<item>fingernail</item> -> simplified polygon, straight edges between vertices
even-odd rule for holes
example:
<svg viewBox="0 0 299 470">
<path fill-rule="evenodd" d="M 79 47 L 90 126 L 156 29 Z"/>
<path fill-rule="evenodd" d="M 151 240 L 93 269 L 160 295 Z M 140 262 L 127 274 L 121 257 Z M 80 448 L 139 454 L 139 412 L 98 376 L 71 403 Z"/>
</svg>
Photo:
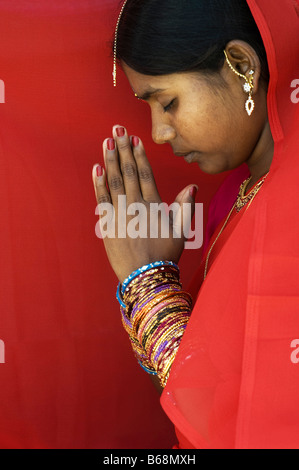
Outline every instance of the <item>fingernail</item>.
<svg viewBox="0 0 299 470">
<path fill-rule="evenodd" d="M 117 127 L 116 129 L 116 133 L 118 137 L 123 137 L 125 134 L 125 129 L 122 127 Z"/>
<path fill-rule="evenodd" d="M 101 177 L 103 174 L 103 169 L 99 164 L 96 169 L 97 177 Z"/>
<path fill-rule="evenodd" d="M 189 193 L 192 198 L 195 199 L 198 189 L 196 186 L 194 186 L 191 188 L 190 189 Z"/>
<path fill-rule="evenodd" d="M 139 144 L 139 138 L 135 136 L 133 136 L 132 139 L 132 143 L 133 147 L 137 147 Z"/>
<path fill-rule="evenodd" d="M 114 150 L 115 148 L 115 143 L 114 139 L 110 138 L 107 141 L 107 146 L 108 150 Z"/>
</svg>

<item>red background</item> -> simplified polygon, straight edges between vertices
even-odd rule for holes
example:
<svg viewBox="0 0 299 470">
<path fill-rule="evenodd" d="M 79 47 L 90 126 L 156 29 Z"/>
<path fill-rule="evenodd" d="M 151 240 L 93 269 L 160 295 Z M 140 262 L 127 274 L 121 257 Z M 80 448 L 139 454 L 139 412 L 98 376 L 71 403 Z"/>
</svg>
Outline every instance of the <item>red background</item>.
<svg viewBox="0 0 299 470">
<path fill-rule="evenodd" d="M 136 363 L 121 325 L 118 304 L 115 298 L 117 280 L 108 263 L 102 243 L 95 235 L 96 205 L 91 178 L 92 164 L 102 161 L 101 148 L 103 139 L 110 136 L 113 124 L 124 124 L 130 133 L 139 135 L 145 143 L 162 198 L 169 204 L 186 184 L 197 183 L 200 189 L 197 201 L 203 202 L 206 217 L 208 202 L 222 178 L 203 175 L 198 169 L 173 156 L 169 146 L 158 147 L 152 143 L 149 108 L 134 98 L 122 72 L 118 76 L 118 88 L 112 86 L 112 61 L 108 42 L 112 37 L 119 4 L 118 0 L 2 0 L 0 6 L 0 78 L 5 82 L 5 103 L 0 105 L 0 202 L 1 206 L 0 259 L 0 338 L 5 342 L 5 364 L 0 364 L 0 448 L 169 448 L 176 442 L 172 426 L 160 408 L 159 397 L 149 378 Z M 189 251 L 184 253 L 181 264 L 183 282 L 187 283 L 199 261 L 200 252 Z"/>
</svg>

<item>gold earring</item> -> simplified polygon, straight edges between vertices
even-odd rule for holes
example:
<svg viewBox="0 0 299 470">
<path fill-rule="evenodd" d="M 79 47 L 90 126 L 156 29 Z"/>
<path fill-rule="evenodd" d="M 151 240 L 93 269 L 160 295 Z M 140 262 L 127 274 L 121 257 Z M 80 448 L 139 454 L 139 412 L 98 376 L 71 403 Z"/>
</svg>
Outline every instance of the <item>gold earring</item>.
<svg viewBox="0 0 299 470">
<path fill-rule="evenodd" d="M 249 75 L 249 79 L 247 76 L 240 73 L 235 70 L 228 58 L 226 51 L 224 50 L 226 61 L 228 65 L 234 73 L 245 80 L 245 84 L 243 86 L 244 91 L 249 94 L 248 98 L 245 104 L 245 108 L 248 115 L 249 115 L 250 117 L 253 112 L 255 107 L 255 103 L 252 97 L 252 92 L 254 88 L 254 83 L 253 85 L 254 77 L 254 70 L 250 70 Z"/>
</svg>

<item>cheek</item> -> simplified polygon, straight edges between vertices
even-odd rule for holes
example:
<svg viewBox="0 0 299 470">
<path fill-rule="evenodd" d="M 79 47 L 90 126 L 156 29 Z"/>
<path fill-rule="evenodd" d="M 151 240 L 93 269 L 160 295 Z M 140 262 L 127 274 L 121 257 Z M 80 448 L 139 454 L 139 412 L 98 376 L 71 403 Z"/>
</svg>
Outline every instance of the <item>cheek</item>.
<svg viewBox="0 0 299 470">
<path fill-rule="evenodd" d="M 225 143 L 226 148 L 231 138 L 235 139 L 239 135 L 240 131 L 239 127 L 240 117 L 235 114 L 228 112 L 228 110 L 221 102 L 215 101 L 209 101 L 196 106 L 193 103 L 192 109 L 187 109 L 180 114 L 179 125 L 183 135 L 187 140 L 198 144 L 199 148 L 206 151 L 215 149 L 215 147 L 223 148 Z"/>
</svg>

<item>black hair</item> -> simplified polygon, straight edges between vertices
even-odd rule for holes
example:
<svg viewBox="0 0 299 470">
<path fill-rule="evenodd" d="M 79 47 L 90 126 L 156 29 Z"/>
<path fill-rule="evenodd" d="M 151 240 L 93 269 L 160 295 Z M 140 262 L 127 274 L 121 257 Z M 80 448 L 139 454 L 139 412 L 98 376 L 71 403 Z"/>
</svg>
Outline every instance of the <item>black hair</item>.
<svg viewBox="0 0 299 470">
<path fill-rule="evenodd" d="M 230 40 L 243 40 L 253 47 L 260 60 L 262 70 L 261 74 L 265 81 L 269 81 L 269 75 L 266 51 L 259 31 L 249 8 L 245 0 L 128 0 L 119 24 L 117 42 L 117 61 L 123 61 L 137 72 L 147 75 L 162 75 L 180 72 L 202 71 L 209 72 L 218 72 L 223 65 L 225 59 L 223 51 Z"/>
</svg>

